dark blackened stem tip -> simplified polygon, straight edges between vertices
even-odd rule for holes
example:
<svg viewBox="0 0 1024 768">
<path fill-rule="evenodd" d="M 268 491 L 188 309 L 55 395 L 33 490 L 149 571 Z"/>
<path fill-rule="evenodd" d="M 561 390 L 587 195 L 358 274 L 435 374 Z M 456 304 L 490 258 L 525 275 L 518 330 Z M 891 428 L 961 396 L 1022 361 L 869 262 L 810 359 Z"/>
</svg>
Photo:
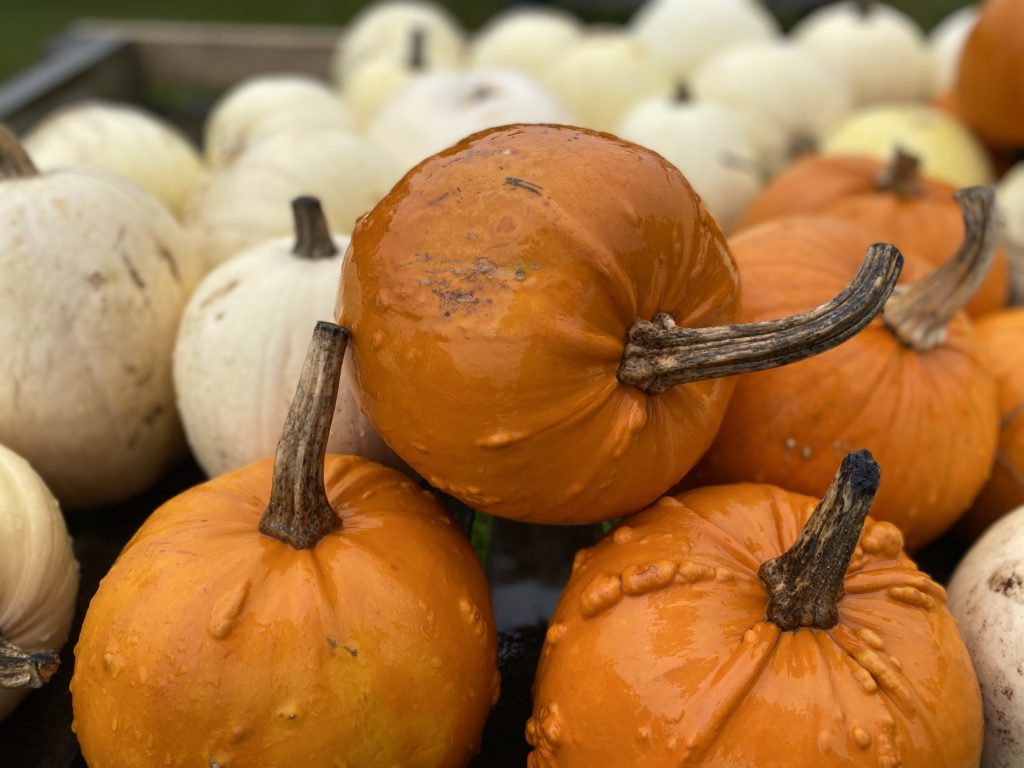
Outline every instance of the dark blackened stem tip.
<svg viewBox="0 0 1024 768">
<path fill-rule="evenodd" d="M 58 669 L 60 662 L 56 653 L 48 651 L 28 652 L 13 644 L 0 635 L 0 688 L 39 688 L 49 681 Z"/>
<path fill-rule="evenodd" d="M 829 629 L 838 623 L 838 605 L 845 592 L 844 585 L 845 575 L 860 537 L 864 522 L 877 491 L 880 477 L 879 467 L 867 449 L 847 454 L 832 482 L 792 547 L 784 555 L 761 564 L 758 574 L 767 591 L 766 618 L 784 631 L 807 627 Z"/>
<path fill-rule="evenodd" d="M 426 30 L 420 26 L 416 26 L 411 30 L 409 58 L 409 68 L 415 72 L 421 72 L 425 70 L 426 66 L 425 44 L 426 36 Z"/>
<path fill-rule="evenodd" d="M 38 170 L 13 132 L 0 122 L 0 180 L 5 179 L 24 178 L 38 175 Z"/>
<path fill-rule="evenodd" d="M 946 262 L 918 281 L 896 289 L 884 308 L 883 319 L 890 331 L 907 347 L 925 352 L 945 342 L 947 326 L 974 296 L 990 269 L 1001 234 L 1001 220 L 996 210 L 995 193 L 993 186 L 962 189 L 953 194 L 962 212 L 965 232 L 963 241 L 955 254 Z"/>
<path fill-rule="evenodd" d="M 897 148 L 890 163 L 877 175 L 875 182 L 877 189 L 891 192 L 900 198 L 909 199 L 921 196 L 923 191 L 920 173 L 920 161 L 917 156 L 905 151 L 901 148 Z"/>
<path fill-rule="evenodd" d="M 294 198 L 292 205 L 296 239 L 292 252 L 298 256 L 311 259 L 326 258 L 336 255 L 338 251 L 333 240 L 319 200 L 311 195 Z"/>
<path fill-rule="evenodd" d="M 681 104 L 687 103 L 691 101 L 692 97 L 691 91 L 688 83 L 679 81 L 675 84 L 674 97 L 675 102 Z"/>
<path fill-rule="evenodd" d="M 661 313 L 651 321 L 639 320 L 630 328 L 626 346 L 617 374 L 620 383 L 637 387 L 649 394 L 657 394 L 679 384 L 774 368 L 824 352 L 855 335 L 880 312 L 895 286 L 902 267 L 902 256 L 895 247 L 887 244 L 877 244 L 868 248 L 864 261 L 850 284 L 832 300 L 806 312 L 778 320 L 704 328 L 679 328 L 670 316 Z"/>
<path fill-rule="evenodd" d="M 341 526 L 341 521 L 330 505 L 324 483 L 324 460 L 338 392 L 341 369 L 349 335 L 348 330 L 332 323 L 322 321 L 317 324 L 307 354 L 298 386 L 277 447 L 274 464 L 270 501 L 260 520 L 259 531 L 299 550 L 312 548 L 326 535 Z"/>
<path fill-rule="evenodd" d="M 857 0 L 857 4 L 859 8 L 861 15 L 865 17 L 869 16 L 877 1 L 878 0 Z"/>
</svg>

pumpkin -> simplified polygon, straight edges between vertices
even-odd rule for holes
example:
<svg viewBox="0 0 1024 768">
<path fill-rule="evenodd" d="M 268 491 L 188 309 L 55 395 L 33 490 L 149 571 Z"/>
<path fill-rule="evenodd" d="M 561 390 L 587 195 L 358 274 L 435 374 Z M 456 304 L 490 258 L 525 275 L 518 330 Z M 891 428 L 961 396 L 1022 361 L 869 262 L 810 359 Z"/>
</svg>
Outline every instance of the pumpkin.
<svg viewBox="0 0 1024 768">
<path fill-rule="evenodd" d="M 1024 6 L 1017 0 L 986 0 L 981 7 L 977 21 L 967 38 L 962 51 L 954 89 L 958 110 L 985 142 L 998 146 L 1024 147 L 1024 38 Z"/>
<path fill-rule="evenodd" d="M 50 114 L 25 137 L 25 147 L 37 166 L 45 171 L 70 166 L 84 166 L 98 168 L 127 178 L 164 204 L 174 215 L 180 215 L 189 194 L 201 176 L 202 166 L 198 153 L 189 140 L 173 126 L 155 115 L 132 105 L 92 101 L 73 104 Z"/>
<path fill-rule="evenodd" d="M 997 238 L 991 187 L 958 192 L 967 234 L 959 252 L 946 264 L 935 269 L 907 254 L 905 276 L 914 282 L 896 289 L 880 319 L 842 346 L 810 360 L 741 378 L 717 437 L 694 474 L 693 482 L 704 484 L 746 481 L 772 483 L 803 494 L 820 494 L 828 484 L 837 453 L 867 447 L 888 469 L 871 514 L 900 526 L 910 551 L 923 546 L 951 527 L 970 505 L 987 481 L 997 444 L 999 415 L 994 379 L 982 362 L 979 343 L 966 316 L 958 312 L 983 276 Z M 848 222 L 821 217 L 793 217 L 768 223 L 735 236 L 730 243 L 743 279 L 745 319 L 751 322 L 811 307 L 850 277 L 868 234 Z"/>
<path fill-rule="evenodd" d="M 330 318 L 343 249 L 348 245 L 348 236 L 331 237 L 318 200 L 306 197 L 293 200 L 296 237 L 266 242 L 230 260 L 207 275 L 189 301 L 182 318 L 174 352 L 174 379 L 178 406 L 193 455 L 208 476 L 214 477 L 272 454 L 301 372 L 304 338 L 317 319 Z M 333 453 L 354 454 L 398 467 L 399 463 L 359 410 L 350 374 L 344 375 L 327 450 Z"/>
<path fill-rule="evenodd" d="M 89 766 L 248 765 L 266 767 L 340 765 L 446 768 L 466 765 L 477 749 L 486 714 L 499 695 L 495 632 L 486 580 L 474 552 L 435 498 L 399 473 L 357 457 L 325 455 L 346 336 L 343 328 L 319 323 L 276 456 L 207 482 L 164 503 L 132 538 L 91 600 L 75 652 L 75 670 L 71 685 L 75 732 Z"/>
<path fill-rule="evenodd" d="M 757 327 L 722 325 L 739 319 L 737 275 L 721 232 L 679 172 L 656 153 L 612 136 L 564 126 L 508 126 L 474 135 L 418 165 L 357 226 L 342 269 L 338 315 L 352 331 L 353 364 L 365 411 L 391 449 L 431 483 L 477 509 L 521 520 L 568 523 L 594 522 L 637 510 L 673 485 L 709 446 L 734 384 L 729 375 L 815 353 L 855 332 L 877 311 L 899 270 L 900 258 L 887 247 L 872 248 L 852 293 L 806 316 Z"/>
<path fill-rule="evenodd" d="M 296 75 L 261 75 L 244 80 L 227 91 L 213 107 L 206 123 L 204 145 L 206 157 L 212 167 L 229 161 L 243 153 L 247 147 L 276 134 L 296 130 L 338 130 L 349 131 L 355 129 L 355 118 L 343 101 L 324 84 L 315 79 Z"/>
<path fill-rule="evenodd" d="M 1013 308 L 985 316 L 976 323 L 975 330 L 980 343 L 983 360 L 995 378 L 998 394 L 1000 421 L 1000 435 L 991 477 L 965 518 L 962 529 L 972 539 L 985 530 L 992 522 L 1013 509 L 1024 504 L 1024 345 L 1024 308 Z"/>
<path fill-rule="evenodd" d="M 1012 294 L 1016 304 L 1024 303 L 1024 163 L 1019 163 L 1011 168 L 1001 180 L 997 188 L 998 203 L 1006 224 L 1005 233 L 1005 242 L 1010 266 Z"/>
<path fill-rule="evenodd" d="M 621 523 L 592 548 L 580 551 L 550 622 L 534 686 L 534 710 L 525 733 L 534 750 L 527 759 L 529 768 L 724 766 L 976 768 L 981 750 L 982 714 L 977 680 L 940 586 L 919 571 L 902 550 L 902 537 L 892 524 L 865 518 L 878 482 L 878 469 L 866 451 L 847 456 L 821 500 L 766 485 L 740 484 L 706 488 L 666 498 Z"/>
<path fill-rule="evenodd" d="M 817 155 L 803 158 L 773 179 L 747 209 L 738 230 L 787 215 L 804 214 L 822 214 L 843 219 L 863 227 L 865 234 L 864 245 L 879 240 L 891 242 L 907 255 L 934 265 L 945 263 L 964 236 L 961 214 L 952 196 L 954 188 L 920 175 L 917 158 L 909 153 L 896 152 L 889 163 L 865 156 Z M 1005 306 L 1009 294 L 1008 269 L 1005 253 L 1000 249 L 983 283 L 967 306 L 967 313 L 975 317 Z"/>
<path fill-rule="evenodd" d="M 427 71 L 424 59 L 425 34 L 423 29 L 415 28 L 410 35 L 406 58 L 380 57 L 371 59 L 363 63 L 346 77 L 343 96 L 346 102 L 350 106 L 360 130 L 364 130 L 369 121 L 384 102 L 417 74 Z"/>
<path fill-rule="evenodd" d="M 960 632 L 973 660 L 980 684 L 985 716 L 985 734 L 981 768 L 1010 768 L 1024 764 L 1024 649 L 1019 642 L 1024 632 L 1024 509 L 1019 508 L 994 524 L 969 551 L 957 567 L 949 584 L 949 608 L 959 623 Z"/>
<path fill-rule="evenodd" d="M 936 25 L 929 34 L 928 42 L 932 63 L 931 94 L 937 96 L 951 90 L 955 80 L 963 47 L 978 17 L 978 6 L 967 5 L 952 12 Z"/>
<path fill-rule="evenodd" d="M 185 445 L 175 409 L 171 377 L 171 357 L 178 318 L 201 270 L 189 241 L 165 207 L 128 182 L 98 171 L 70 169 L 39 174 L 12 134 L 0 127 L 0 326 L 6 329 L 0 353 L 0 441 L 29 461 L 66 508 L 94 508 L 109 505 L 145 490 L 181 457 Z"/>
<path fill-rule="evenodd" d="M 66 642 L 74 614 L 79 578 L 79 570 L 57 501 L 25 460 L 0 444 L 0 538 L 6 549 L 0 561 L 0 722 L 7 716 L 30 689 L 40 687 L 56 670 L 59 661 L 55 653 Z"/>
<path fill-rule="evenodd" d="M 559 8 L 543 6 L 514 6 L 492 17 L 477 33 L 471 43 L 469 60 L 472 67 L 486 69 L 513 69 L 542 80 L 548 68 L 564 49 L 577 43 L 583 35 L 583 26 L 575 16 Z"/>
</svg>

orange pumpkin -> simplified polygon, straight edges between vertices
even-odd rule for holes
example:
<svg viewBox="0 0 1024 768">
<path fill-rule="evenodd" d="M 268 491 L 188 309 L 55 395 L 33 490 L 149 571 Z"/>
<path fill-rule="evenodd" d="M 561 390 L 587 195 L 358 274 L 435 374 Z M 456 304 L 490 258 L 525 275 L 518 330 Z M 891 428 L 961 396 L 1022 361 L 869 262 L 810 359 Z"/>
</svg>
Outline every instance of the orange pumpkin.
<svg viewBox="0 0 1024 768">
<path fill-rule="evenodd" d="M 958 110 L 980 136 L 991 145 L 1010 147 L 1024 147 L 1024 5 L 1018 0 L 985 0 L 977 20 L 964 45 L 954 87 L 954 92 Z"/>
<path fill-rule="evenodd" d="M 911 155 L 899 153 L 888 166 L 874 158 L 855 156 L 806 156 L 775 177 L 745 212 L 740 230 L 786 215 L 805 214 L 825 214 L 861 225 L 865 231 L 863 246 L 879 240 L 894 243 L 905 255 L 937 266 L 947 261 L 964 237 L 963 223 L 950 186 L 917 174 L 917 160 Z M 1006 305 L 1009 298 L 1009 267 L 1001 248 L 983 284 L 965 308 L 969 315 L 978 316 Z"/>
<path fill-rule="evenodd" d="M 945 591 L 917 569 L 902 550 L 902 536 L 892 524 L 865 519 L 878 478 L 877 467 L 865 452 L 847 457 L 822 501 L 766 485 L 744 484 L 706 488 L 667 498 L 623 522 L 594 547 L 580 552 L 550 623 L 535 683 L 533 716 L 527 726 L 530 768 L 649 768 L 757 766 L 761 768 L 977 768 L 982 746 L 982 708 L 973 666 L 945 604 Z"/>
<path fill-rule="evenodd" d="M 358 222 L 342 271 L 338 318 L 352 330 L 353 359 L 365 410 L 389 446 L 431 483 L 479 510 L 522 520 L 565 523 L 594 522 L 637 510 L 671 487 L 707 449 L 722 418 L 734 382 L 724 376 L 778 364 L 837 344 L 868 321 L 899 268 L 887 248 L 871 252 L 869 273 L 841 319 L 830 311 L 768 327 L 722 326 L 739 318 L 737 274 L 722 234 L 680 172 L 655 153 L 606 134 L 562 126 L 523 125 L 481 132 L 429 159 L 411 171 L 373 211 Z"/>
<path fill-rule="evenodd" d="M 475 554 L 433 496 L 392 470 L 357 457 L 324 455 L 344 348 L 342 328 L 320 323 L 276 457 L 221 476 L 172 499 L 155 512 L 128 544 L 91 601 L 78 644 L 72 688 L 76 732 L 86 761 L 93 768 L 165 766 L 413 766 L 443 768 L 466 765 L 476 751 L 488 709 L 498 698 L 496 641 L 487 584 Z"/>
<path fill-rule="evenodd" d="M 972 539 L 981 534 L 991 523 L 1024 503 L 1024 308 L 1014 308 L 990 315 L 980 320 L 974 327 L 980 343 L 983 361 L 995 377 L 1001 418 L 999 442 L 991 477 L 963 522 L 963 532 Z"/>
<path fill-rule="evenodd" d="M 999 420 L 994 380 L 982 363 L 980 347 L 968 319 L 956 310 L 963 305 L 991 257 L 997 230 L 992 221 L 993 196 L 990 188 L 969 191 L 963 201 L 969 236 L 954 259 L 911 285 L 898 287 L 881 318 L 845 344 L 818 357 L 786 367 L 741 377 L 718 436 L 693 476 L 701 484 L 746 481 L 770 483 L 809 495 L 818 495 L 828 486 L 835 461 L 849 449 L 868 448 L 887 469 L 872 514 L 900 526 L 912 551 L 937 537 L 964 514 L 987 480 L 997 442 Z M 821 296 L 842 285 L 854 268 L 865 234 L 847 222 L 818 217 L 792 217 L 749 229 L 731 242 L 745 284 L 745 316 L 752 321 L 813 306 Z M 905 273 L 914 280 L 929 268 L 907 256 Z"/>
</svg>

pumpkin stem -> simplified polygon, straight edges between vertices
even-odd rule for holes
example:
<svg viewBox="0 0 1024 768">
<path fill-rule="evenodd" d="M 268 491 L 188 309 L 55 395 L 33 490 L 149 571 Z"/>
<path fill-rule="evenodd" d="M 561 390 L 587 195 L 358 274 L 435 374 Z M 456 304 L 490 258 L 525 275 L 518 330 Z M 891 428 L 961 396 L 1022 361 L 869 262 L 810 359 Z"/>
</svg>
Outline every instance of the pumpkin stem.
<svg viewBox="0 0 1024 768">
<path fill-rule="evenodd" d="M 420 26 L 415 26 L 411 32 L 410 47 L 408 65 L 411 70 L 415 72 L 423 72 L 426 68 L 425 46 L 426 34 L 426 30 Z"/>
<path fill-rule="evenodd" d="M 918 157 L 901 149 L 897 148 L 891 161 L 876 177 L 875 183 L 877 189 L 891 192 L 901 199 L 911 199 L 923 195 L 920 173 L 920 161 Z"/>
<path fill-rule="evenodd" d="M 49 681 L 59 667 L 60 661 L 57 654 L 50 651 L 28 652 L 13 644 L 0 635 L 0 688 L 20 688 L 24 687 L 39 688 Z"/>
<path fill-rule="evenodd" d="M 845 575 L 859 539 L 864 522 L 878 488 L 880 469 L 868 450 L 847 453 L 834 478 L 794 544 L 785 554 L 763 563 L 757 573 L 767 590 L 766 618 L 784 631 L 804 627 L 830 629 L 838 623 L 838 604 L 845 593 L 844 583 Z"/>
<path fill-rule="evenodd" d="M 990 186 L 968 188 L 955 192 L 954 197 L 962 212 L 965 228 L 964 240 L 952 258 L 915 283 L 897 288 L 883 310 L 883 321 L 904 345 L 923 353 L 945 342 L 947 325 L 975 294 L 991 266 L 1001 233 L 1001 222 L 996 212 L 994 189 Z"/>
<path fill-rule="evenodd" d="M 329 228 L 319 200 L 311 196 L 302 196 L 294 199 L 292 204 L 296 241 L 292 251 L 297 256 L 310 259 L 327 258 L 336 255 L 338 251 L 331 237 Z"/>
<path fill-rule="evenodd" d="M 31 177 L 38 175 L 38 170 L 13 132 L 0 122 L 0 180 L 7 179 Z"/>
<path fill-rule="evenodd" d="M 341 521 L 330 505 L 324 483 L 324 459 L 338 392 L 341 368 L 349 335 L 349 330 L 321 320 L 316 326 L 307 354 L 298 386 L 285 423 L 275 456 L 270 501 L 260 520 L 259 531 L 299 550 L 312 548 L 326 535 L 341 526 Z"/>
<path fill-rule="evenodd" d="M 902 256 L 893 245 L 875 244 L 868 248 L 864 261 L 849 286 L 830 301 L 806 312 L 778 320 L 703 328 L 678 327 L 670 316 L 660 313 L 652 321 L 638 320 L 629 330 L 627 343 L 617 374 L 620 383 L 635 386 L 650 394 L 657 394 L 679 384 L 763 370 L 787 364 L 824 352 L 855 335 L 879 313 L 893 290 L 902 267 Z"/>
</svg>

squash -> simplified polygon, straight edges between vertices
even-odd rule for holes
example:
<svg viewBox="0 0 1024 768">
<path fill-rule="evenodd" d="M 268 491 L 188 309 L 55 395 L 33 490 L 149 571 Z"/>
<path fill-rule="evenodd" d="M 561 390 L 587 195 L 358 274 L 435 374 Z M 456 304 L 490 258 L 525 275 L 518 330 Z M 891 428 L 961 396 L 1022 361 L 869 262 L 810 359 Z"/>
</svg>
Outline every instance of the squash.
<svg viewBox="0 0 1024 768">
<path fill-rule="evenodd" d="M 347 76 L 342 96 L 351 109 L 361 132 L 365 128 L 381 105 L 386 102 L 393 93 L 399 90 L 411 79 L 418 74 L 428 71 L 424 57 L 425 34 L 423 29 L 415 28 L 410 35 L 406 58 L 377 57 L 363 63 Z"/>
<path fill-rule="evenodd" d="M 889 163 L 865 156 L 819 155 L 803 158 L 773 179 L 750 205 L 738 227 L 738 231 L 775 218 L 799 214 L 824 214 L 857 224 L 865 230 L 864 245 L 880 240 L 890 242 L 915 259 L 938 265 L 946 262 L 964 236 L 961 214 L 953 199 L 953 187 L 920 175 L 917 157 L 898 150 Z M 974 318 L 1006 305 L 1009 295 L 1009 269 L 1004 251 L 1000 248 L 984 281 L 965 309 Z"/>
<path fill-rule="evenodd" d="M 79 569 L 57 501 L 25 460 L 0 444 L 0 538 L 6 550 L 0 561 L 0 722 L 8 715 L 31 688 L 38 688 L 50 679 L 60 662 L 56 653 L 67 639 L 74 613 L 79 579 Z"/>
<path fill-rule="evenodd" d="M 878 482 L 878 468 L 866 451 L 848 455 L 820 500 L 766 485 L 742 484 L 706 488 L 667 498 L 621 523 L 592 548 L 581 550 L 550 622 L 534 686 L 534 710 L 525 732 L 534 750 L 527 760 L 529 768 L 673 768 L 681 766 L 976 768 L 982 745 L 982 705 L 970 658 L 945 605 L 944 591 L 903 554 L 901 534 L 892 524 L 865 518 Z"/>
<path fill-rule="evenodd" d="M 960 632 L 972 657 L 980 684 L 985 716 L 985 734 L 981 768 L 1000 768 L 1024 764 L 1024 649 L 1019 642 L 1024 632 L 1024 509 L 1019 508 L 994 524 L 969 551 L 957 567 L 949 584 L 949 608 L 959 623 Z"/>
<path fill-rule="evenodd" d="M 1024 304 L 1024 161 L 1013 166 L 1000 181 L 997 188 L 997 199 L 1006 225 L 1004 238 L 1010 266 L 1012 299 L 1018 304 Z"/>
<path fill-rule="evenodd" d="M 68 166 L 84 166 L 102 169 L 130 180 L 165 205 L 176 216 L 180 215 L 189 194 L 198 181 L 203 169 L 199 154 L 188 139 L 175 127 L 158 117 L 135 106 L 99 101 L 88 101 L 75 103 L 51 113 L 24 138 L 25 148 L 41 170 L 54 170 Z"/>
<path fill-rule="evenodd" d="M 186 491 L 158 509 L 127 544 L 90 603 L 75 652 L 75 670 L 71 685 L 75 730 L 86 762 L 92 766 L 235 765 L 267 768 L 338 765 L 455 768 L 466 765 L 478 747 L 484 721 L 499 692 L 494 625 L 486 580 L 476 555 L 436 499 L 397 472 L 354 456 L 324 456 L 347 336 L 343 328 L 319 322 L 276 455 Z"/>
<path fill-rule="evenodd" d="M 724 325 L 739 319 L 737 275 L 720 230 L 678 170 L 657 154 L 614 137 L 573 127 L 518 125 L 481 132 L 419 164 L 357 227 L 343 265 L 337 316 L 352 330 L 353 362 L 366 413 L 390 447 L 427 481 L 476 509 L 521 520 L 568 523 L 595 522 L 638 510 L 673 485 L 711 444 L 734 383 L 726 376 L 814 354 L 853 334 L 877 312 L 899 271 L 900 258 L 890 247 L 871 248 L 863 272 L 848 294 L 807 316 L 756 327 Z"/>
<path fill-rule="evenodd" d="M 338 248 L 347 248 L 348 236 L 331 237 L 318 200 L 306 197 L 293 200 L 296 237 L 266 242 L 226 262 L 206 276 L 189 301 L 182 318 L 174 353 L 174 380 L 178 406 L 192 454 L 210 478 L 272 455 L 301 371 L 301 352 L 310 324 L 331 315 L 341 257 Z M 350 373 L 344 375 L 327 450 L 336 453 L 353 454 L 401 468 L 400 463 L 359 410 Z"/>
<path fill-rule="evenodd" d="M 472 67 L 483 69 L 513 69 L 541 80 L 556 58 L 567 48 L 577 43 L 584 34 L 583 25 L 573 14 L 555 7 L 526 5 L 512 7 L 492 17 L 476 34 L 470 45 L 469 63 Z"/>
<path fill-rule="evenodd" d="M 115 503 L 148 489 L 184 453 L 184 441 L 175 409 L 171 375 L 171 355 L 180 313 L 201 272 L 191 244 L 165 207 L 128 182 L 95 170 L 73 169 L 39 174 L 12 134 L 0 127 L 0 326 L 7 330 L 0 352 L 0 441 L 30 462 L 65 508 L 97 508 Z"/>
<path fill-rule="evenodd" d="M 694 483 L 765 482 L 806 494 L 820 494 L 828 484 L 835 457 L 849 449 L 868 448 L 888 469 L 871 513 L 877 518 L 895 523 L 902 531 L 911 552 L 936 538 L 962 517 L 989 477 L 998 437 L 999 414 L 994 381 L 981 359 L 980 345 L 966 316 L 958 312 L 984 276 L 998 235 L 991 187 L 958 192 L 967 234 L 957 255 L 936 269 L 906 254 L 905 276 L 914 282 L 896 289 L 879 319 L 847 343 L 811 360 L 741 378 L 717 437 L 692 477 Z M 850 277 L 868 236 L 865 231 L 847 222 L 822 216 L 781 219 L 741 233 L 730 241 L 743 280 L 745 319 L 751 322 L 811 307 Z"/>
</svg>

